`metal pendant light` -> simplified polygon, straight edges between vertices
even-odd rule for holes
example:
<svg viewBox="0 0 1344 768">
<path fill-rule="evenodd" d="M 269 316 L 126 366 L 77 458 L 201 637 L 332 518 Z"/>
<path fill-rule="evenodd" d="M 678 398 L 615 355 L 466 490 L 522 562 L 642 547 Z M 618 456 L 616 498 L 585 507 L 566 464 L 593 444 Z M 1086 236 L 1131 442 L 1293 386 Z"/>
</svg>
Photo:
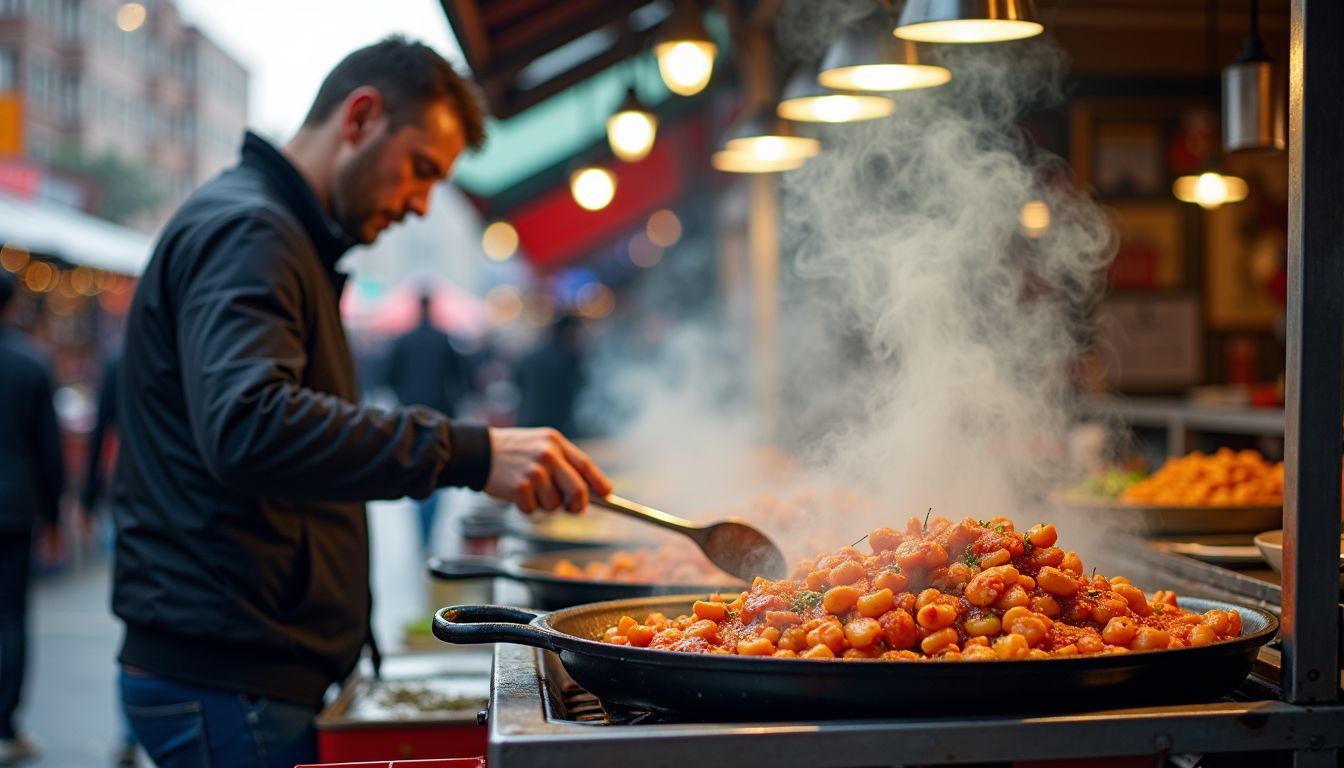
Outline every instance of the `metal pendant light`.
<svg viewBox="0 0 1344 768">
<path fill-rule="evenodd" d="M 1222 121 L 1224 150 L 1228 152 L 1251 151 L 1273 152 L 1284 150 L 1284 93 L 1275 74 L 1274 64 L 1265 51 L 1258 27 L 1258 0 L 1251 0 L 1250 10 L 1251 20 L 1250 34 L 1238 59 L 1222 70 Z"/>
<path fill-rule="evenodd" d="M 661 77 L 669 90 L 679 95 L 690 96 L 698 93 L 706 87 L 712 75 L 713 67 L 718 48 L 706 31 L 701 20 L 698 0 L 677 0 L 671 16 L 664 24 L 654 48 Z"/>
<path fill-rule="evenodd" d="M 1179 177 L 1173 184 L 1173 193 L 1180 201 L 1197 204 L 1208 210 L 1216 209 L 1226 204 L 1242 201 L 1248 196 L 1249 189 L 1245 180 L 1236 176 L 1227 175 L 1211 170 L 1200 174 Z"/>
<path fill-rule="evenodd" d="M 803 67 L 787 82 L 777 109 L 777 114 L 788 120 L 805 122 L 844 123 L 864 121 L 884 117 L 894 112 L 895 104 L 890 98 L 870 93 L 846 93 L 831 91 L 821 86 L 818 80 L 818 73 L 815 68 Z"/>
<path fill-rule="evenodd" d="M 897 37 L 908 40 L 937 43 L 980 43 L 1010 41 L 1040 35 L 1044 29 L 1035 12 L 1033 0 L 907 0 L 894 33 Z"/>
<path fill-rule="evenodd" d="M 821 151 L 820 142 L 812 138 L 797 136 L 788 125 L 775 119 L 768 120 L 762 113 L 754 113 L 730 126 L 725 136 L 724 149 L 715 153 L 711 159 L 712 166 L 720 171 L 740 173 L 769 173 L 796 169 Z"/>
<path fill-rule="evenodd" d="M 1248 197 L 1249 187 L 1245 180 L 1239 177 L 1222 173 L 1221 163 L 1216 157 L 1209 160 L 1201 172 L 1180 177 L 1175 180 L 1172 189 L 1174 197 L 1184 202 L 1196 204 L 1207 210 L 1214 210 L 1225 204 L 1238 202 Z M 1206 53 L 1210 73 L 1216 71 L 1218 59 L 1218 25 L 1216 15 L 1216 0 L 1207 0 L 1206 13 Z"/>
<path fill-rule="evenodd" d="M 921 62 L 914 42 L 896 39 L 889 31 L 889 25 L 871 18 L 849 28 L 831 45 L 822 61 L 818 78 L 819 84 L 833 89 L 859 91 L 894 91 L 920 89 L 941 85 L 951 80 L 951 72 L 946 68 Z"/>
<path fill-rule="evenodd" d="M 626 97 L 616 111 L 607 121 L 607 137 L 612 152 L 621 160 L 627 162 L 637 162 L 647 156 L 653 147 L 657 132 L 658 120 L 655 114 L 639 100 L 633 86 L 628 89 Z"/>
</svg>

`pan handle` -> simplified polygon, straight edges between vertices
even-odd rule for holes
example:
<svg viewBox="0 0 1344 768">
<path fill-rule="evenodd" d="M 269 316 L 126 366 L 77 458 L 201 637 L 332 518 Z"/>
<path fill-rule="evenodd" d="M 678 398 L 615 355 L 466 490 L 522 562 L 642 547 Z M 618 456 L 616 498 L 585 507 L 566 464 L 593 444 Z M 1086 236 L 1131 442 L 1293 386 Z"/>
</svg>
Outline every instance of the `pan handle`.
<svg viewBox="0 0 1344 768">
<path fill-rule="evenodd" d="M 558 652 L 560 648 L 553 634 L 528 624 L 542 613 L 510 606 L 490 605 L 462 605 L 442 608 L 434 614 L 433 634 L 444 642 L 460 644 L 476 644 L 506 642 L 532 646 Z"/>
<path fill-rule="evenodd" d="M 433 577 L 446 580 L 461 580 L 474 578 L 493 577 L 516 578 L 499 558 L 486 556 L 473 556 L 467 555 L 454 558 L 433 557 L 428 560 L 427 567 Z"/>
</svg>

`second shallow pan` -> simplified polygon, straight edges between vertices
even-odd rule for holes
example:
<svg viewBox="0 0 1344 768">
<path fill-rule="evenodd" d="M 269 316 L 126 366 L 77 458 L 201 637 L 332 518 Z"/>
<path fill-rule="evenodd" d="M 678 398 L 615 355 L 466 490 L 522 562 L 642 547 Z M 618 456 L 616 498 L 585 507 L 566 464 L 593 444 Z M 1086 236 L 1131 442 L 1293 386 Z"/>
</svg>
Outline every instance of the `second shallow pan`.
<svg viewBox="0 0 1344 768">
<path fill-rule="evenodd" d="M 1275 635 L 1279 623 L 1268 612 L 1216 601 L 1184 598 L 1181 606 L 1194 611 L 1237 610 L 1244 629 L 1239 639 L 1200 647 L 1059 658 L 1000 661 L 958 661 L 810 660 L 676 652 L 601 643 L 597 638 L 624 615 L 640 618 L 657 610 L 671 616 L 689 612 L 696 595 L 610 601 L 543 614 L 504 606 L 459 606 L 440 609 L 434 617 L 433 634 L 448 643 L 519 643 L 555 652 L 574 681 L 607 703 L 652 711 L 693 714 L 697 718 L 737 720 L 1011 713 L 1016 715 L 1148 705 L 1213 701 L 1233 691 L 1248 676 L 1260 647 Z"/>
<path fill-rule="evenodd" d="M 452 558 L 431 558 L 427 564 L 432 577 L 449 580 L 500 577 L 520 582 L 530 589 L 536 606 L 544 610 L 553 610 L 606 600 L 697 592 L 738 592 L 747 586 L 725 574 L 718 580 L 708 578 L 694 582 L 677 582 L 666 580 L 655 582 L 640 582 L 560 577 L 553 572 L 560 560 L 568 560 L 581 567 L 589 562 L 609 560 L 619 550 L 598 548 L 574 549 L 524 557 L 493 557 L 471 556 Z"/>
</svg>

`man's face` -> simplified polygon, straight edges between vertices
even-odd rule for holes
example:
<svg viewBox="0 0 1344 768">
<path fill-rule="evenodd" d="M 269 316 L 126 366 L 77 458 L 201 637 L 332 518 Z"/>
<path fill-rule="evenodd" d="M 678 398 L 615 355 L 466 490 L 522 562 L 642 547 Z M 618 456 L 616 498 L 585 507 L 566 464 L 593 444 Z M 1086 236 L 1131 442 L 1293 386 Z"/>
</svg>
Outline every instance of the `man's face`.
<svg viewBox="0 0 1344 768">
<path fill-rule="evenodd" d="M 440 100 L 429 106 L 419 120 L 410 120 L 392 129 L 385 111 L 371 117 L 366 131 L 345 145 L 343 155 L 337 162 L 331 200 L 332 214 L 339 225 L 360 244 L 372 243 L 382 231 L 410 214 L 426 215 L 433 186 L 447 177 L 455 161 L 465 147 L 465 139 L 460 120 L 447 101 Z"/>
</svg>

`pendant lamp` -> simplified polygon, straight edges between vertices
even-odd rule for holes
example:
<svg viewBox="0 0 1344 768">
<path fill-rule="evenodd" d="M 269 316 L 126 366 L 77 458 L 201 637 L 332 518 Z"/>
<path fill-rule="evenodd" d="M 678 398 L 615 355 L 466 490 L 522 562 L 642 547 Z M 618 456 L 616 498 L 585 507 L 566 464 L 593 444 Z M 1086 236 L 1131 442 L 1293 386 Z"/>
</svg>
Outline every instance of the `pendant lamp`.
<svg viewBox="0 0 1344 768">
<path fill-rule="evenodd" d="M 899 18 L 894 34 L 901 39 L 934 43 L 985 43 L 1017 40 L 1042 34 L 1044 28 L 1037 19 L 1033 0 L 907 0 Z"/>
<path fill-rule="evenodd" d="M 655 141 L 658 124 L 657 116 L 638 99 L 635 89 L 631 87 L 618 109 L 607 121 L 607 137 L 612 152 L 621 160 L 627 162 L 637 162 L 648 155 Z"/>
<path fill-rule="evenodd" d="M 851 93 L 830 91 L 819 84 L 817 69 L 803 66 L 787 83 L 777 108 L 777 114 L 788 120 L 805 122 L 844 123 L 864 121 L 884 117 L 894 112 L 895 104 L 890 98 L 872 93 Z"/>
<path fill-rule="evenodd" d="M 1252 151 L 1267 152 L 1281 151 L 1285 148 L 1284 129 L 1284 91 L 1275 75 L 1275 69 L 1272 61 L 1265 51 L 1258 27 L 1258 0 L 1250 0 L 1250 32 L 1239 59 L 1222 70 L 1222 121 L 1224 150 L 1228 152 Z"/>
<path fill-rule="evenodd" d="M 706 31 L 701 20 L 698 0 L 676 0 L 676 6 L 654 45 L 654 51 L 661 76 L 668 89 L 679 95 L 690 96 L 698 93 L 706 87 L 712 75 L 714 62 L 718 48 Z"/>
<path fill-rule="evenodd" d="M 822 61 L 818 78 L 820 84 L 831 89 L 857 91 L 894 91 L 920 89 L 941 85 L 951 80 L 951 72 L 943 67 L 921 62 L 915 42 L 905 40 L 898 40 L 890 34 L 888 25 L 879 23 L 871 18 L 844 31 L 830 47 Z"/>
</svg>

